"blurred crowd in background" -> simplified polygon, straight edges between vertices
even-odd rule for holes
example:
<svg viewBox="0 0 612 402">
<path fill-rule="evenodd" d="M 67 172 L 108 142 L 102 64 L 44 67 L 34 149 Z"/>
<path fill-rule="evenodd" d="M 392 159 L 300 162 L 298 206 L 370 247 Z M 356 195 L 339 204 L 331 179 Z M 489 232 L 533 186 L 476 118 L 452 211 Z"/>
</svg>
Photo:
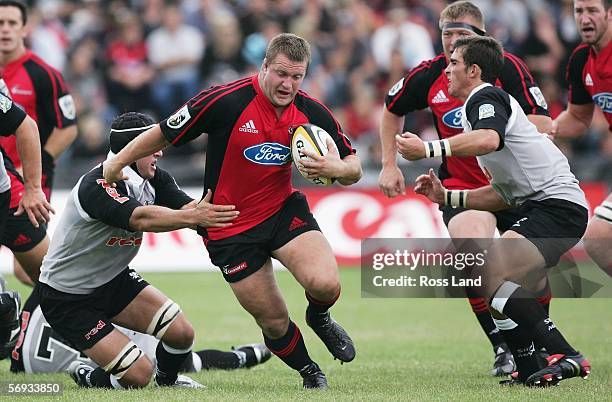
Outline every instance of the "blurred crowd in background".
<svg viewBox="0 0 612 402">
<path fill-rule="evenodd" d="M 122 111 L 147 111 L 159 119 L 167 117 L 186 100 L 204 88 L 255 73 L 259 69 L 268 40 L 284 30 L 305 37 L 312 44 L 313 58 L 303 88 L 331 108 L 354 143 L 370 178 L 366 183 L 375 184 L 379 168 L 378 122 L 385 94 L 408 70 L 442 51 L 437 17 L 448 1 L 438 0 L 232 0 L 80 0 L 40 0 L 28 2 L 31 8 L 29 47 L 64 74 L 76 101 L 79 123 L 79 138 L 59 163 L 58 186 L 71 186 L 85 169 L 104 159 L 108 150 L 107 133 L 111 120 Z M 566 95 L 565 68 L 567 58 L 580 39 L 574 22 L 572 0 L 472 0 L 485 12 L 487 33 L 502 41 L 506 49 L 525 59 L 544 94 L 553 118 L 565 108 Z M 605 180 L 612 183 L 612 137 L 601 115 L 586 137 L 560 145 L 583 180 Z M 164 163 L 183 184 L 198 184 L 203 174 L 206 138 L 202 137 L 186 146 L 168 149 Z M 405 127 L 428 138 L 436 137 L 429 112 L 421 112 L 408 117 Z"/>
</svg>

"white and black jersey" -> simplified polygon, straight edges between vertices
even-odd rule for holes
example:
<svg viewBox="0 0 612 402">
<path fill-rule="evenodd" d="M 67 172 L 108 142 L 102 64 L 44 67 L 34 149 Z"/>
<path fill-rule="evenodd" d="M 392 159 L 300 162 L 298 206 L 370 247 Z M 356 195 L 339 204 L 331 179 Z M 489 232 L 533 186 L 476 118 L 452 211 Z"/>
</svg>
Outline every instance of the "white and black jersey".
<svg viewBox="0 0 612 402">
<path fill-rule="evenodd" d="M 40 281 L 59 291 L 72 294 L 89 294 L 99 287 L 109 282 L 125 269 L 138 252 L 143 236 L 142 232 L 134 231 L 129 227 L 129 221 L 134 209 L 140 206 L 155 204 L 178 210 L 193 199 L 179 189 L 172 176 L 158 167 L 152 180 L 144 180 L 130 167 L 123 170 L 130 179 L 118 182 L 116 187 L 110 187 L 103 178 L 102 166 L 99 165 L 81 177 L 72 190 L 51 241 L 48 253 L 45 257 L 41 268 Z"/>
<path fill-rule="evenodd" d="M 528 200 L 539 201 L 549 199 L 557 199 L 566 200 L 582 206 L 587 207 L 585 196 L 570 168 L 567 159 L 547 136 L 538 132 L 536 127 L 530 122 L 516 100 L 504 91 L 489 84 L 482 84 L 472 90 L 463 107 L 462 114 L 462 124 L 465 132 L 481 129 L 493 129 L 499 134 L 500 141 L 498 151 L 477 157 L 478 162 L 494 189 L 501 195 L 505 202 L 511 205 L 519 205 Z"/>
<path fill-rule="evenodd" d="M 0 94 L 0 136 L 8 136 L 14 134 L 23 121 L 26 117 L 26 113 L 22 109 L 15 105 L 13 101 L 8 97 L 1 93 Z M 4 193 L 10 189 L 10 179 L 6 171 L 4 164 L 4 149 L 0 154 L 0 193 Z"/>
</svg>

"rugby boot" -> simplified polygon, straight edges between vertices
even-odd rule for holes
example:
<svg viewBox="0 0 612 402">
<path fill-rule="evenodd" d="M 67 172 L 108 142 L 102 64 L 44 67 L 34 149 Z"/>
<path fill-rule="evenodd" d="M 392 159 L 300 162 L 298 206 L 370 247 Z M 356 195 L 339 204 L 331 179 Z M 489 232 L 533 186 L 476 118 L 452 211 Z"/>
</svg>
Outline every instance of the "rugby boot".
<svg viewBox="0 0 612 402">
<path fill-rule="evenodd" d="M 491 371 L 491 375 L 497 377 L 509 375 L 513 373 L 516 369 L 516 365 L 512 354 L 508 348 L 505 344 L 496 347 L 496 354 L 493 367 Z"/>
<path fill-rule="evenodd" d="M 92 386 L 89 380 L 89 378 L 94 369 L 94 368 L 78 360 L 74 360 L 69 366 L 66 371 L 68 372 L 70 376 L 75 382 L 79 386 L 87 388 L 91 388 Z"/>
<path fill-rule="evenodd" d="M 587 378 L 591 371 L 591 367 L 589 361 L 581 354 L 571 356 L 560 354 L 553 354 L 548 359 L 549 365 L 533 374 L 527 378 L 525 385 L 530 386 L 536 386 L 543 387 L 552 385 L 556 385 L 562 380 L 577 377 Z"/>
<path fill-rule="evenodd" d="M 0 360 L 7 358 L 15 346 L 19 337 L 20 331 L 20 314 L 21 300 L 18 293 L 13 291 L 8 291 L 0 293 Z"/>
<path fill-rule="evenodd" d="M 240 362 L 240 368 L 244 367 L 249 368 L 254 366 L 260 364 L 264 363 L 270 359 L 272 355 L 269 349 L 263 344 L 245 344 L 247 345 L 238 346 L 230 348 L 236 353 L 239 354 Z"/>
<path fill-rule="evenodd" d="M 351 362 L 355 357 L 356 352 L 353 342 L 347 333 L 336 321 L 332 319 L 329 312 L 322 313 L 310 313 L 307 309 L 306 316 L 306 322 L 323 342 L 331 354 L 342 362 Z"/>
<path fill-rule="evenodd" d="M 313 362 L 313 363 L 301 369 L 299 372 L 303 379 L 303 389 L 327 389 L 328 385 L 326 377 L 317 364 Z"/>
</svg>

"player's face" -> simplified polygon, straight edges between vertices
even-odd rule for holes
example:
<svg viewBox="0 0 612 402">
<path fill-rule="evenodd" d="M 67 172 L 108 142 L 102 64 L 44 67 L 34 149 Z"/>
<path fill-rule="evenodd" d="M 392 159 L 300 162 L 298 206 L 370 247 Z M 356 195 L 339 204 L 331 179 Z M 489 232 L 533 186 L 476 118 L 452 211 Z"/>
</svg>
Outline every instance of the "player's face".
<svg viewBox="0 0 612 402">
<path fill-rule="evenodd" d="M 262 90 L 266 96 L 275 107 L 284 107 L 289 105 L 295 97 L 305 77 L 307 65 L 307 61 L 299 62 L 290 61 L 284 54 L 280 54 L 270 61 L 264 60 L 262 67 Z"/>
<path fill-rule="evenodd" d="M 468 79 L 467 74 L 467 69 L 463 59 L 461 48 L 457 50 L 454 50 L 450 57 L 449 63 L 445 70 L 445 73 L 449 81 L 448 92 L 450 95 L 458 98 L 462 98 L 467 95 L 466 91 Z"/>
<path fill-rule="evenodd" d="M 159 151 L 149 156 L 139 159 L 136 162 L 137 169 L 141 176 L 145 179 L 151 179 L 154 177 L 156 169 L 156 165 L 159 158 L 163 156 L 163 151 Z"/>
<path fill-rule="evenodd" d="M 612 18 L 609 14 L 612 14 L 612 7 L 607 14 L 602 0 L 574 0 L 574 16 L 579 33 L 584 43 L 591 45 L 597 44 L 604 36 L 609 28 L 609 19 Z"/>
<path fill-rule="evenodd" d="M 457 39 L 465 37 L 469 37 L 477 35 L 476 33 L 468 29 L 460 28 L 450 28 L 442 31 L 442 39 L 443 49 L 447 60 L 449 60 L 454 50 L 454 44 Z M 443 24 L 451 22 L 460 23 L 464 23 L 472 25 L 481 28 L 477 22 L 470 16 L 466 16 L 453 20 L 448 20 L 446 19 L 442 21 Z"/>
<path fill-rule="evenodd" d="M 26 29 L 22 21 L 22 16 L 20 11 L 17 7 L 11 6 L 0 7 L 0 52 L 5 53 L 11 53 L 13 52 L 23 45 L 23 41 L 26 35 Z"/>
</svg>

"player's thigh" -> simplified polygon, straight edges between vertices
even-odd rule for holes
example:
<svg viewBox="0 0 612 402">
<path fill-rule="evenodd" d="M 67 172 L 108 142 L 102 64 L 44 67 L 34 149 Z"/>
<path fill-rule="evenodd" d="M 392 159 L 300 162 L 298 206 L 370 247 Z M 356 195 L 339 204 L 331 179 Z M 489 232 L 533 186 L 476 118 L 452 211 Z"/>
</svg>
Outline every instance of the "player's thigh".
<svg viewBox="0 0 612 402">
<path fill-rule="evenodd" d="M 486 211 L 481 211 L 458 208 L 454 208 L 447 206 L 442 208 L 444 220 L 447 225 L 448 232 L 451 238 L 489 238 L 494 237 L 497 221 L 493 213 Z"/>
<path fill-rule="evenodd" d="M 136 295 L 132 301 L 120 312 L 112 318 L 113 323 L 142 333 L 146 333 L 173 344 L 188 345 L 193 341 L 194 333 L 192 326 L 187 320 L 179 305 L 153 286 L 149 285 Z"/>
<path fill-rule="evenodd" d="M 309 292 L 321 292 L 335 294 L 339 291 L 339 276 L 337 264 L 333 252 L 329 243 L 320 231 L 312 230 L 301 234 L 278 249 L 272 252 L 273 256 L 279 260 L 293 275 L 300 284 Z"/>
<path fill-rule="evenodd" d="M 29 277 L 36 281 L 37 281 L 40 274 L 40 270 L 44 256 L 46 255 L 49 247 L 49 238 L 46 234 L 43 239 L 31 249 L 26 251 L 13 251 L 17 264 L 14 266 L 16 270 L 21 268 Z"/>
<path fill-rule="evenodd" d="M 266 263 L 259 269 L 250 275 L 236 282 L 230 282 L 231 288 L 241 306 L 251 314 L 262 328 L 265 326 L 272 326 L 285 325 L 288 321 L 288 313 L 286 305 L 274 276 L 271 259 L 268 259 Z"/>
<path fill-rule="evenodd" d="M 589 223 L 584 238 L 584 245 L 589 255 L 595 263 L 612 277 L 612 251 L 610 246 L 612 243 L 612 202 L 610 202 L 610 209 L 602 209 L 603 204 L 596 209 L 596 213 Z"/>
</svg>

